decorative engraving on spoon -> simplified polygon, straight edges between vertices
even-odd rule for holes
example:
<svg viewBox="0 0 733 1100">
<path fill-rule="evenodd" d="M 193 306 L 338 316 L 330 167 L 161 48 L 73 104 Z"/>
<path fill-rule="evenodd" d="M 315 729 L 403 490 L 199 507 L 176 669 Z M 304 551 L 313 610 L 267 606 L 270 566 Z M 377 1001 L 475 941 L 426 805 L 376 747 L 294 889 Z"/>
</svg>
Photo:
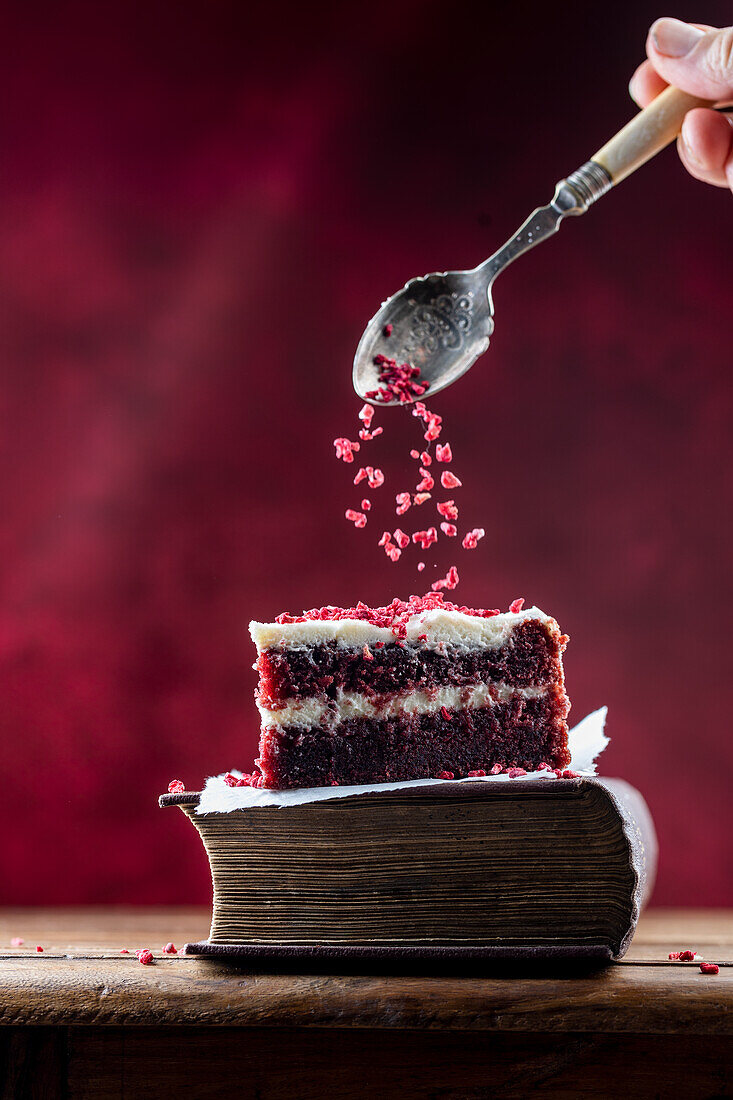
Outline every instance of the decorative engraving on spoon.
<svg viewBox="0 0 733 1100">
<path fill-rule="evenodd" d="M 424 353 L 433 354 L 439 349 L 461 350 L 473 327 L 474 311 L 473 291 L 462 293 L 441 294 L 428 304 L 418 306 L 415 310 L 409 336 L 405 344 L 405 350 L 409 353 L 420 347 Z"/>
</svg>

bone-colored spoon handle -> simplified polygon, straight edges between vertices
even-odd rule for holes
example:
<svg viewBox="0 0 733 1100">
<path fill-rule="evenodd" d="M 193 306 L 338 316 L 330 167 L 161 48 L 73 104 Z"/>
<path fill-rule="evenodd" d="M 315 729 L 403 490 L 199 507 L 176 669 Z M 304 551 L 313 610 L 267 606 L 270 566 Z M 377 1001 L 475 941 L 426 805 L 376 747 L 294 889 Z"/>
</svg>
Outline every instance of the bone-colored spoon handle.
<svg viewBox="0 0 733 1100">
<path fill-rule="evenodd" d="M 673 87 L 668 87 L 590 158 L 605 169 L 615 185 L 640 167 L 677 137 L 680 131 L 685 114 L 694 107 L 711 106 L 710 101 L 691 95 Z"/>
</svg>

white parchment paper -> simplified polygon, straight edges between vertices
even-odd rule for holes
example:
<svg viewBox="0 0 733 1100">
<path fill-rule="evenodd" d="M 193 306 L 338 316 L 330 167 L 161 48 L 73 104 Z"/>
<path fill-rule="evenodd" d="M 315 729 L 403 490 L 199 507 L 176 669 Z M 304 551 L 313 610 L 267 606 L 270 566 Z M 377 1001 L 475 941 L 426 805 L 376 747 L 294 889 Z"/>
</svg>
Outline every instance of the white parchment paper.
<svg viewBox="0 0 733 1100">
<path fill-rule="evenodd" d="M 542 771 L 511 779 L 505 774 L 452 781 L 433 779 L 347 786 L 308 788 L 281 791 L 247 787 L 229 787 L 224 781 L 224 774 L 207 779 L 196 813 L 200 814 L 228 812 L 237 809 L 271 806 L 283 807 L 341 798 L 367 793 L 399 790 L 451 782 L 519 783 L 534 779 L 547 778 L 553 774 Z M 570 769 L 587 776 L 596 775 L 596 760 L 609 742 L 604 730 L 608 707 L 602 707 L 587 716 L 569 732 L 569 746 L 571 754 Z M 241 772 L 233 770 L 231 774 L 241 776 Z"/>
</svg>

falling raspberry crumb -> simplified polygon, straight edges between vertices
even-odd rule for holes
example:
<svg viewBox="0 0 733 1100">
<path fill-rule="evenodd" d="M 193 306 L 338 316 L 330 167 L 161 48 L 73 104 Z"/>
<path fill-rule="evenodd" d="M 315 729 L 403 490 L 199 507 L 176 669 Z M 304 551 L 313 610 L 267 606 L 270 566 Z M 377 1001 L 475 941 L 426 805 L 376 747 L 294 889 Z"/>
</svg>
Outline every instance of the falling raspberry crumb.
<svg viewBox="0 0 733 1100">
<path fill-rule="evenodd" d="M 433 582 L 431 589 L 435 592 L 445 589 L 455 589 L 459 582 L 459 575 L 456 566 L 451 566 L 443 579 Z"/>
<path fill-rule="evenodd" d="M 719 973 L 719 964 L 703 962 L 701 963 L 699 968 L 701 973 L 715 975 Z"/>
<path fill-rule="evenodd" d="M 424 571 L 425 567 L 425 563 L 421 561 L 417 563 L 417 568 L 418 572 L 420 572 Z"/>
<path fill-rule="evenodd" d="M 148 949 L 142 949 L 136 952 L 136 956 L 139 962 L 143 965 L 149 965 L 153 963 L 154 959 L 153 953 Z"/>
<path fill-rule="evenodd" d="M 356 510 L 350 508 L 345 510 L 345 518 L 354 523 L 355 527 L 362 528 L 367 524 L 367 518 L 364 513 L 355 511 Z"/>
<path fill-rule="evenodd" d="M 437 531 L 435 527 L 431 527 L 426 530 L 417 531 L 413 533 L 412 540 L 415 544 L 419 543 L 422 549 L 425 550 L 429 548 L 433 543 L 437 541 Z"/>
<path fill-rule="evenodd" d="M 446 706 L 444 705 L 440 707 L 442 717 L 447 721 L 451 721 L 451 715 Z"/>
<path fill-rule="evenodd" d="M 475 528 L 464 536 L 462 543 L 463 548 L 468 550 L 476 549 L 479 540 L 484 537 L 486 531 L 482 528 Z"/>
<path fill-rule="evenodd" d="M 364 512 L 371 510 L 371 501 L 367 498 L 361 500 L 361 507 Z"/>
<path fill-rule="evenodd" d="M 515 767 L 508 769 L 507 774 L 510 779 L 513 779 L 527 774 L 527 771 L 525 769 L 518 767 Z"/>
<path fill-rule="evenodd" d="M 178 953 L 177 949 L 173 943 L 169 941 L 163 948 L 163 953 L 168 954 L 176 954 Z"/>
<path fill-rule="evenodd" d="M 452 489 L 461 487 L 462 483 L 454 474 L 449 471 L 443 471 L 441 475 L 441 484 L 444 489 Z"/>
<path fill-rule="evenodd" d="M 438 443 L 436 446 L 436 461 L 443 463 L 447 463 L 451 462 L 453 457 L 450 442 L 443 445 Z"/>
<path fill-rule="evenodd" d="M 447 520 L 455 521 L 458 517 L 458 509 L 453 500 L 452 499 L 444 502 L 437 503 L 436 508 L 439 514 L 443 516 Z"/>
<path fill-rule="evenodd" d="M 361 419 L 366 426 L 369 426 L 373 418 L 375 410 L 371 404 L 365 403 L 358 415 L 359 419 Z"/>
<path fill-rule="evenodd" d="M 397 515 L 402 515 L 410 508 L 412 503 L 410 494 L 406 492 L 396 494 L 396 500 L 397 505 L 396 512 Z"/>
<path fill-rule="evenodd" d="M 437 778 L 443 780 L 454 780 L 454 773 L 446 770 L 447 771 L 442 771 L 438 774 Z"/>
<path fill-rule="evenodd" d="M 405 549 L 410 543 L 410 537 L 398 527 L 394 532 L 394 539 L 396 543 L 401 549 Z"/>
<path fill-rule="evenodd" d="M 44 949 L 42 946 L 39 945 L 35 947 L 35 951 L 38 953 L 43 953 Z"/>
<path fill-rule="evenodd" d="M 24 943 L 24 939 L 17 937 L 13 937 L 10 942 L 12 947 L 21 947 Z"/>
<path fill-rule="evenodd" d="M 382 470 L 367 465 L 366 470 L 369 488 L 374 489 L 378 488 L 383 484 L 385 479 Z"/>
<path fill-rule="evenodd" d="M 421 481 L 417 484 L 416 489 L 417 493 L 429 492 L 434 486 L 434 480 L 427 469 L 421 466 L 419 471 L 421 475 Z"/>
<path fill-rule="evenodd" d="M 431 498 L 430 492 L 420 492 L 415 494 L 413 503 L 418 506 L 424 503 Z"/>
<path fill-rule="evenodd" d="M 422 459 L 421 458 L 421 454 L 415 449 L 411 449 L 410 452 L 410 457 L 416 460 Z"/>
<path fill-rule="evenodd" d="M 518 613 L 522 611 L 524 604 L 524 598 L 520 598 L 513 600 L 509 607 L 509 613 Z"/>
<path fill-rule="evenodd" d="M 354 462 L 353 452 L 358 452 L 360 449 L 360 443 L 350 441 L 346 438 L 338 438 L 333 441 L 336 449 L 336 455 L 337 459 L 341 459 L 348 464 Z"/>
<path fill-rule="evenodd" d="M 180 793 L 185 791 L 185 784 L 179 779 L 173 779 L 168 785 L 168 793 Z"/>
<path fill-rule="evenodd" d="M 423 466 L 428 467 L 432 464 L 432 459 L 430 455 L 427 451 L 423 451 L 419 456 Z"/>
<path fill-rule="evenodd" d="M 457 537 L 457 527 L 453 524 L 444 521 L 440 523 L 440 528 L 447 537 Z"/>
<path fill-rule="evenodd" d="M 388 338 L 392 335 L 393 329 L 393 323 L 387 323 L 383 329 L 383 333 L 386 338 Z"/>
</svg>

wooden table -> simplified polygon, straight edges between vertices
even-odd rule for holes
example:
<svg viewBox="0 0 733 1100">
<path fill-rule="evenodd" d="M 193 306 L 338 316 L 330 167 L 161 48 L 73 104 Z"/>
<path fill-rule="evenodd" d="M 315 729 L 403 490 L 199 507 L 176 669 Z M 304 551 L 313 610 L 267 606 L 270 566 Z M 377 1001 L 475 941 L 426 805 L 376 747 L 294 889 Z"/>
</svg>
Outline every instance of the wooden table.
<svg viewBox="0 0 733 1100">
<path fill-rule="evenodd" d="M 182 1089 L 196 1099 L 230 1095 L 261 1100 L 339 1100 L 346 1097 L 463 1100 L 530 1095 L 681 1098 L 729 1096 L 733 1087 L 733 912 L 653 911 L 646 915 L 624 962 L 592 972 L 533 966 L 475 969 L 471 972 L 335 973 L 278 973 L 231 968 L 213 960 L 161 954 L 163 943 L 206 938 L 209 912 L 199 909 L 119 909 L 53 910 L 0 910 L 0 1097 L 7 1098 L 167 1097 Z M 669 963 L 668 952 L 690 947 L 722 965 L 718 976 L 701 975 L 697 964 Z M 151 947 L 155 964 L 143 967 L 133 955 L 119 954 L 121 948 Z M 21 948 L 9 947 L 15 935 L 25 940 Z"/>
</svg>

